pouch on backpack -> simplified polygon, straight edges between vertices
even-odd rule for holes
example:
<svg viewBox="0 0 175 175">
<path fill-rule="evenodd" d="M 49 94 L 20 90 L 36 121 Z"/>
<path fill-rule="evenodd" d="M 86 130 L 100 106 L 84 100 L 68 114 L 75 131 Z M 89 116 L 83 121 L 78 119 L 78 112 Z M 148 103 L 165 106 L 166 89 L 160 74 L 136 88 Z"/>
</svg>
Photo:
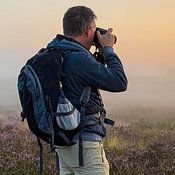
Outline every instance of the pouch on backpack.
<svg viewBox="0 0 175 175">
<path fill-rule="evenodd" d="M 56 118 L 57 123 L 59 127 L 65 130 L 72 130 L 78 127 L 80 123 L 80 113 L 71 103 L 65 96 L 61 96 L 59 99 L 57 107 L 57 112 L 58 116 Z"/>
</svg>

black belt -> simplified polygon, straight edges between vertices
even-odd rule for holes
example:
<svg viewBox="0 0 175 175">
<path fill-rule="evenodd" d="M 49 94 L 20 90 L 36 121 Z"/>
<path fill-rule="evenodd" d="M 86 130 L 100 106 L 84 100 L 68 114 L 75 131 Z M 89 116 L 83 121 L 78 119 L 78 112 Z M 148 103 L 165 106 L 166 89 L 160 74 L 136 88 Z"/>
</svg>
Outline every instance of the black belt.
<svg viewBox="0 0 175 175">
<path fill-rule="evenodd" d="M 84 124 L 87 125 L 104 124 L 103 123 L 113 126 L 114 126 L 115 122 L 115 121 L 108 118 L 104 117 L 100 115 L 100 112 L 96 113 L 98 114 L 88 115 L 86 115 L 84 120 Z"/>
</svg>

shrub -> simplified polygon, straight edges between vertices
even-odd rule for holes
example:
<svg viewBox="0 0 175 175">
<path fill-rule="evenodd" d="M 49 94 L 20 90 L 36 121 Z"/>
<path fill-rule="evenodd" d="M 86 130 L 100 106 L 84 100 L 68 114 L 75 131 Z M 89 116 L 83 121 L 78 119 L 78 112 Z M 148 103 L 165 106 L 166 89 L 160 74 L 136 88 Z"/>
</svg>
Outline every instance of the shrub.
<svg viewBox="0 0 175 175">
<path fill-rule="evenodd" d="M 175 129 L 173 123 L 160 123 L 158 124 L 154 123 L 150 123 L 144 120 L 135 123 L 131 123 L 131 125 L 125 126 L 116 127 L 108 129 L 108 134 L 104 142 L 107 157 L 109 161 L 110 167 L 110 175 L 175 175 Z M 39 167 L 39 148 L 36 139 L 33 134 L 23 127 L 16 125 L 7 125 L 5 126 L 0 123 L 0 175 L 37 175 Z M 45 156 L 44 154 L 45 162 L 45 175 L 54 175 L 58 174 L 55 164 L 55 160 L 54 155 L 49 153 L 50 149 L 47 144 L 45 147 Z"/>
</svg>

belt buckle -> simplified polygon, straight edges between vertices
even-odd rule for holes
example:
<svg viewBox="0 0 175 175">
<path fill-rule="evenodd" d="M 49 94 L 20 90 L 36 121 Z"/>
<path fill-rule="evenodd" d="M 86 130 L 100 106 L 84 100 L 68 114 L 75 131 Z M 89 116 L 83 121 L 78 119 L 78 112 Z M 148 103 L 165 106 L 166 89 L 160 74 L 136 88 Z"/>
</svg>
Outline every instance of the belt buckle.
<svg viewBox="0 0 175 175">
<path fill-rule="evenodd" d="M 101 115 L 100 110 L 97 114 L 98 119 Z"/>
<path fill-rule="evenodd" d="M 101 112 L 100 111 L 95 115 L 98 117 L 96 117 L 99 124 L 103 124 L 104 123 L 104 119 L 105 118 L 101 117 Z"/>
</svg>

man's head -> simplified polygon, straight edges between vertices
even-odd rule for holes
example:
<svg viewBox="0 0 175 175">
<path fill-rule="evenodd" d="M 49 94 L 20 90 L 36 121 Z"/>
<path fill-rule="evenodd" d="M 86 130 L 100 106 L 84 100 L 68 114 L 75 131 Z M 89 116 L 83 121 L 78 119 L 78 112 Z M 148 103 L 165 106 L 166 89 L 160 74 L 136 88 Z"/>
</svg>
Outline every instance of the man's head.
<svg viewBox="0 0 175 175">
<path fill-rule="evenodd" d="M 94 35 L 96 28 L 96 24 L 95 22 L 96 16 L 93 11 L 89 8 L 84 6 L 76 6 L 68 9 L 63 18 L 63 34 L 74 39 L 78 41 L 88 49 L 90 49 L 91 46 L 93 41 Z"/>
</svg>

